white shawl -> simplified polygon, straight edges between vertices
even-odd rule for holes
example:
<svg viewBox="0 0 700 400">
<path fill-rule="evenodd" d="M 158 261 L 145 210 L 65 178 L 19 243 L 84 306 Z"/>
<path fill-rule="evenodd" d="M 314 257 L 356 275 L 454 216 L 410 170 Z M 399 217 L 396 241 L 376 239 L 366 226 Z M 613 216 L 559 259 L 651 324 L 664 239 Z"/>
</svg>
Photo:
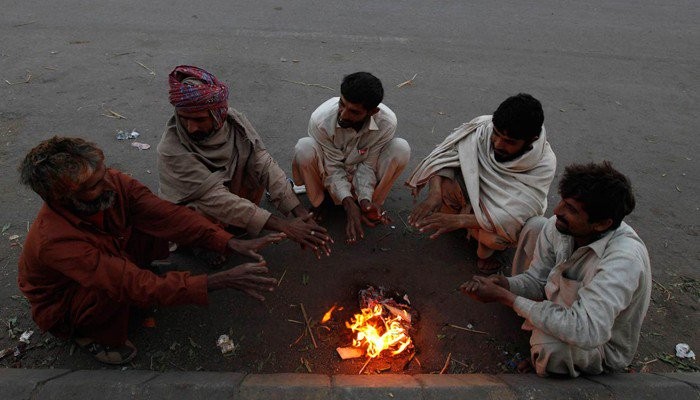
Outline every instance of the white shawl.
<svg viewBox="0 0 700 400">
<path fill-rule="evenodd" d="M 513 244 L 517 243 L 518 235 L 526 220 L 533 216 L 543 215 L 547 207 L 547 195 L 556 167 L 556 158 L 546 138 L 546 132 L 543 125 L 538 139 L 532 143 L 532 148 L 516 159 L 502 163 L 495 160 L 490 140 L 493 129 L 490 116 L 480 116 L 459 127 L 431 152 L 415 169 L 406 184 L 412 188 L 415 196 L 435 173 L 444 168 L 453 168 L 460 167 L 472 209 L 481 228 L 498 235 Z"/>
</svg>

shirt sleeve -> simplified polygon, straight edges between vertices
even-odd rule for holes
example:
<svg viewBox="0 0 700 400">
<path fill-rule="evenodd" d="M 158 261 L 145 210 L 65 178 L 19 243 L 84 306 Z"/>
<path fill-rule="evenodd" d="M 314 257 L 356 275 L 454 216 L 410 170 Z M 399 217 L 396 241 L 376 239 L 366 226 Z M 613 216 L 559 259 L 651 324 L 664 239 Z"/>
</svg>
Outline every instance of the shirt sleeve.
<svg viewBox="0 0 700 400">
<path fill-rule="evenodd" d="M 65 238 L 59 242 L 48 244 L 42 249 L 42 264 L 48 266 L 80 284 L 84 287 L 104 290 L 115 301 L 134 304 L 144 308 L 155 305 L 208 304 L 206 275 L 192 276 L 187 272 L 173 271 L 161 276 L 140 268 L 123 257 L 111 255 L 101 251 L 92 244 L 78 238 Z M 68 247 L 71 251 L 67 252 Z"/>
<path fill-rule="evenodd" d="M 145 233 L 181 244 L 203 247 L 222 253 L 228 252 L 228 241 L 234 236 L 202 215 L 184 206 L 179 206 L 160 198 L 155 195 L 146 187 L 134 179 L 126 181 L 129 205 L 128 209 L 134 227 Z"/>
<path fill-rule="evenodd" d="M 359 201 L 366 199 L 371 201 L 377 182 L 377 176 L 379 155 L 384 147 L 394 136 L 396 129 L 396 125 L 390 124 L 387 128 L 380 132 L 380 139 L 371 146 L 368 150 L 368 155 L 366 159 L 358 165 L 357 169 L 354 176 L 354 185 Z"/>
<path fill-rule="evenodd" d="M 341 200 L 347 197 L 352 196 L 351 191 L 352 187 L 344 167 L 344 156 L 342 152 L 335 147 L 328 133 L 312 118 L 309 123 L 308 132 L 311 137 L 319 144 L 323 153 L 323 162 L 326 173 L 326 177 L 324 181 L 324 185 L 337 199 Z"/>
<path fill-rule="evenodd" d="M 271 214 L 270 212 L 258 206 L 249 200 L 231 193 L 229 189 L 222 184 L 215 186 L 204 194 L 198 199 L 190 203 L 203 213 L 212 217 L 224 223 L 243 228 L 252 235 L 259 234 L 267 222 Z"/>
<path fill-rule="evenodd" d="M 552 233 L 553 223 L 548 222 L 539 236 L 536 244 L 532 261 L 528 269 L 524 272 L 513 277 L 507 278 L 510 286 L 510 291 L 515 294 L 531 300 L 543 300 L 545 296 L 544 288 L 550 273 L 556 263 L 556 256 Z"/>
<path fill-rule="evenodd" d="M 254 151 L 252 169 L 253 173 L 258 181 L 265 187 L 270 194 L 272 203 L 278 210 L 286 215 L 300 204 L 300 202 L 294 193 L 291 186 L 287 180 L 287 176 L 270 154 L 261 144 L 256 143 Z"/>
<path fill-rule="evenodd" d="M 549 334 L 567 343 L 586 349 L 596 348 L 606 343 L 611 339 L 613 326 L 619 313 L 628 307 L 641 280 L 644 261 L 638 256 L 633 255 L 626 250 L 620 249 L 606 253 L 596 267 L 596 274 L 590 282 L 579 289 L 577 300 L 568 308 L 550 301 L 535 302 L 519 297 L 514 304 L 514 310 L 522 317 L 526 318 L 531 324 Z"/>
</svg>

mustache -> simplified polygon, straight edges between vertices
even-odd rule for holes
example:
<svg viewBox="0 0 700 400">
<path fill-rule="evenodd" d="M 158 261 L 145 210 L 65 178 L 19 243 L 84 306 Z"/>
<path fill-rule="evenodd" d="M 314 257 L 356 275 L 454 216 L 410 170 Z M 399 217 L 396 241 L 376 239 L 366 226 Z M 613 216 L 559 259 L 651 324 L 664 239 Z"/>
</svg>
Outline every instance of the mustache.
<svg viewBox="0 0 700 400">
<path fill-rule="evenodd" d="M 111 190 L 106 190 L 99 196 L 97 198 L 90 201 L 82 201 L 75 199 L 71 199 L 71 204 L 74 209 L 75 210 L 82 214 L 89 215 L 93 215 L 100 211 L 105 210 L 113 206 L 116 198 L 116 192 Z"/>
</svg>

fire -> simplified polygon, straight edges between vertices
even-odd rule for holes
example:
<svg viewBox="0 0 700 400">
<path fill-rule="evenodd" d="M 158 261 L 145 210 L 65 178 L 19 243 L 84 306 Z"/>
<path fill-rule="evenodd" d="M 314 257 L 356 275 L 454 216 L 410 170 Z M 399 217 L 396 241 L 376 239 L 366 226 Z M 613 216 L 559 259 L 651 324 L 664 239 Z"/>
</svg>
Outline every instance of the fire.
<svg viewBox="0 0 700 400">
<path fill-rule="evenodd" d="M 378 357 L 384 350 L 390 350 L 392 355 L 396 355 L 404 351 L 411 343 L 411 339 L 408 335 L 407 331 L 402 324 L 403 320 L 401 316 L 383 316 L 384 311 L 381 304 L 374 304 L 376 305 L 361 309 L 361 313 L 354 316 L 346 325 L 356 336 L 353 342 L 353 347 L 367 347 L 366 352 L 367 356 L 371 358 Z"/>
<path fill-rule="evenodd" d="M 321 321 L 321 323 L 325 323 L 329 321 L 331 319 L 333 311 L 337 310 L 336 309 L 340 310 L 344 309 L 342 307 L 338 307 L 335 305 L 333 305 L 324 315 Z"/>
</svg>

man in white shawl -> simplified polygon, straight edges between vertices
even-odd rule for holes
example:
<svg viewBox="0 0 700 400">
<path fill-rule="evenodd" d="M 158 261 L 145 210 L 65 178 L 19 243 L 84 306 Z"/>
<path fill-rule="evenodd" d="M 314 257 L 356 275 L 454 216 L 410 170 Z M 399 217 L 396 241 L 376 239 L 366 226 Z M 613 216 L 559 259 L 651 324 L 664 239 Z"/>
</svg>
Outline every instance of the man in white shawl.
<svg viewBox="0 0 700 400">
<path fill-rule="evenodd" d="M 547 140 L 541 103 L 530 95 L 522 93 L 504 100 L 492 116 L 480 116 L 459 127 L 429 154 L 416 168 L 407 182 L 415 198 L 425 185 L 430 186 L 427 198 L 416 206 L 409 217 L 409 223 L 418 228 L 421 232 L 434 231 L 429 238 L 434 239 L 443 233 L 466 228 L 469 235 L 477 241 L 478 269 L 484 273 L 493 273 L 501 268 L 493 253 L 517 245 L 521 231 L 531 217 L 543 215 L 547 207 L 547 194 L 556 169 L 556 158 Z M 524 246 L 522 254 L 515 254 L 519 265 L 527 265 L 526 261 L 532 254 L 536 237 L 535 233 L 530 246 Z M 539 227 L 533 227 L 532 232 L 539 232 Z"/>
</svg>

